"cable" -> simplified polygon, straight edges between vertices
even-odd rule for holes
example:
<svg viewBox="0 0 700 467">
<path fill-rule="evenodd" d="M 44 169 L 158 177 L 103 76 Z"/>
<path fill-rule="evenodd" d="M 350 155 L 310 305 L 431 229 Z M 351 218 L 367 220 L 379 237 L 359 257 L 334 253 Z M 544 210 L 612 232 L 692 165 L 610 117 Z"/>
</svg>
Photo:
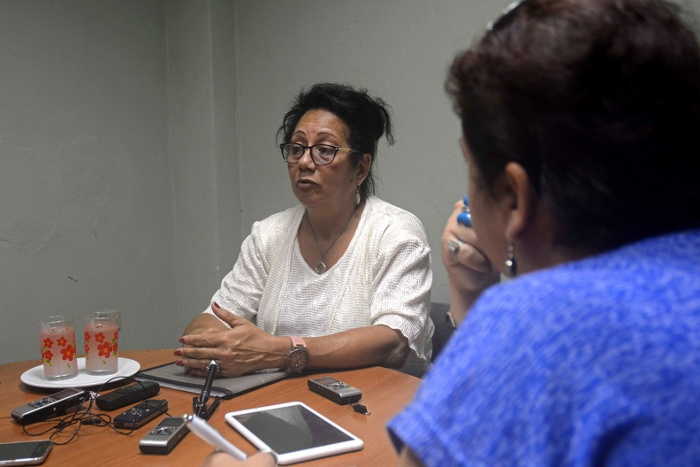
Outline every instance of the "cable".
<svg viewBox="0 0 700 467">
<path fill-rule="evenodd" d="M 135 381 L 143 387 L 143 382 L 131 377 L 118 376 L 109 379 L 99 386 L 97 392 L 90 391 L 90 397 L 86 407 L 82 405 L 68 415 L 51 418 L 39 423 L 53 423 L 49 427 L 41 431 L 34 432 L 28 430 L 26 425 L 22 425 L 22 429 L 24 433 L 30 436 L 42 436 L 50 432 L 49 438 L 55 445 L 64 445 L 71 442 L 79 436 L 82 426 L 86 425 L 100 427 L 110 427 L 115 432 L 122 435 L 130 435 L 135 431 L 134 429 L 126 430 L 122 430 L 114 426 L 113 421 L 111 416 L 105 413 L 97 413 L 92 411 L 94 402 L 100 391 L 104 390 L 106 386 L 122 379 L 126 380 L 126 382 Z M 71 426 L 75 426 L 67 440 L 57 441 L 59 437 L 67 431 Z"/>
</svg>

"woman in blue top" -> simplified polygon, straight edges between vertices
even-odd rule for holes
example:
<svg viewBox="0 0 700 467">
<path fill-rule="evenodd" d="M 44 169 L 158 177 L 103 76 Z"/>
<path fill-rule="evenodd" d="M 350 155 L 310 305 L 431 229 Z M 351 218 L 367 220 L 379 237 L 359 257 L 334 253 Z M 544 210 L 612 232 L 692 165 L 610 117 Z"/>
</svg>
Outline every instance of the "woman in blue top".
<svg viewBox="0 0 700 467">
<path fill-rule="evenodd" d="M 700 50 L 697 39 L 673 4 L 660 0 L 526 0 L 515 5 L 490 26 L 482 38 L 454 60 L 446 85 L 462 123 L 462 146 L 469 173 L 469 197 L 473 228 L 458 226 L 454 219 L 462 207 L 460 202 L 443 235 L 443 258 L 451 278 L 453 309 L 474 305 L 420 388 L 415 400 L 390 423 L 390 430 L 402 453 L 402 464 L 438 466 L 569 465 L 694 465 L 700 461 L 700 168 L 696 139 L 700 123 Z M 493 281 L 494 270 L 516 278 L 481 292 Z"/>
<path fill-rule="evenodd" d="M 700 123 L 700 46 L 675 5 L 663 0 L 527 0 L 517 3 L 490 26 L 481 39 L 454 60 L 446 83 L 462 125 L 462 147 L 469 170 L 469 196 L 473 228 L 458 225 L 456 219 L 464 207 L 459 202 L 443 233 L 443 260 L 449 272 L 453 310 L 471 309 L 419 389 L 414 401 L 388 426 L 401 454 L 400 465 L 452 466 L 635 465 L 696 465 L 700 457 L 700 157 L 695 149 Z M 253 456 L 248 465 L 273 463 L 268 455 Z M 493 286 L 499 272 L 515 278 Z"/>
</svg>

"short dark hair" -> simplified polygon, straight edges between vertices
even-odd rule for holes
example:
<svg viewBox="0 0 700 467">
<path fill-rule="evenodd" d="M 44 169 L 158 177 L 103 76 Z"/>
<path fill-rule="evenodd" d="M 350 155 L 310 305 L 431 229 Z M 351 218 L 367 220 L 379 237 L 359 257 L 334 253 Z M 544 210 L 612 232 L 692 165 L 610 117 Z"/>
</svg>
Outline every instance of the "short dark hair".
<svg viewBox="0 0 700 467">
<path fill-rule="evenodd" d="M 355 89 L 349 85 L 334 83 L 319 83 L 314 85 L 308 90 L 302 90 L 295 100 L 290 110 L 285 114 L 281 125 L 277 132 L 278 138 L 281 133 L 284 142 L 289 142 L 294 131 L 301 117 L 310 110 L 321 109 L 331 112 L 343 121 L 348 127 L 350 132 L 349 139 L 349 146 L 358 153 L 352 153 L 353 164 L 357 165 L 363 154 L 368 153 L 372 155 L 372 159 L 367 176 L 358 190 L 362 202 L 375 193 L 375 182 L 372 169 L 377 155 L 377 143 L 384 134 L 390 145 L 394 143 L 388 106 L 382 99 L 370 96 L 366 89 Z"/>
<path fill-rule="evenodd" d="M 697 149 L 700 130 L 700 50 L 697 39 L 678 6 L 665 0 L 527 0 L 495 22 L 479 41 L 454 59 L 445 85 L 460 118 L 465 139 L 488 190 L 510 160 L 520 163 L 556 219 L 555 242 L 567 247 L 603 250 L 646 237 L 700 226 L 700 156 Z"/>
</svg>

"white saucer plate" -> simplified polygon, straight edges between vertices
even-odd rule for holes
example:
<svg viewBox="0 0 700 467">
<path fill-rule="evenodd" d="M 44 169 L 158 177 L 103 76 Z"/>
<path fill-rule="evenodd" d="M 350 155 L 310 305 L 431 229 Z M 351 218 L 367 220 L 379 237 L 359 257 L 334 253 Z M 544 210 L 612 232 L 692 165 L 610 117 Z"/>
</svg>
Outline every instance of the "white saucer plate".
<svg viewBox="0 0 700 467">
<path fill-rule="evenodd" d="M 74 387 L 78 388 L 99 385 L 104 383 L 113 378 L 120 377 L 128 377 L 133 375 L 139 371 L 140 365 L 136 360 L 118 357 L 118 371 L 115 373 L 99 375 L 88 374 L 85 369 L 85 358 L 80 356 L 77 360 L 79 371 L 78 375 L 70 378 L 58 380 L 49 380 L 44 377 L 43 372 L 43 365 L 39 365 L 28 370 L 23 373 L 20 378 L 23 383 L 30 386 L 49 389 L 56 388 L 56 389 L 63 388 Z"/>
</svg>

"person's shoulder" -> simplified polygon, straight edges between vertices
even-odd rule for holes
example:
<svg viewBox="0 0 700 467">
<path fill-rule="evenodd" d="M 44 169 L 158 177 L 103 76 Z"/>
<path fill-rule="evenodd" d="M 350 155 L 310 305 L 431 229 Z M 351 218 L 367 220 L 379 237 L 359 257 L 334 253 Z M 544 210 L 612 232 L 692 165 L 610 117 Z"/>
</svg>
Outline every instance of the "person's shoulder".
<svg viewBox="0 0 700 467">
<path fill-rule="evenodd" d="M 417 216 L 409 211 L 379 198 L 375 196 L 371 196 L 367 201 L 368 206 L 373 214 L 373 215 L 385 218 L 390 218 L 393 220 L 404 220 L 408 222 L 417 222 L 422 226 L 421 222 Z"/>
<path fill-rule="evenodd" d="M 371 197 L 367 200 L 368 218 L 368 222 L 373 231 L 385 233 L 389 232 L 399 238 L 403 237 L 414 238 L 427 243 L 427 235 L 423 223 L 416 215 L 409 211 L 376 197 Z"/>
<path fill-rule="evenodd" d="M 563 329 L 573 329 L 578 325 L 592 319 L 598 319 L 600 315 L 593 315 L 590 310 L 601 305 L 603 301 L 610 302 L 609 289 L 612 285 L 609 281 L 615 274 L 610 274 L 604 269 L 571 263 L 527 273 L 511 279 L 506 279 L 484 291 L 470 310 L 467 318 L 477 334 L 481 328 L 484 336 L 510 336 L 515 341 L 529 340 L 535 341 L 549 332 L 556 336 Z M 510 319 L 502 319 L 506 315 Z"/>
<path fill-rule="evenodd" d="M 663 288 L 670 287 L 657 279 L 663 276 L 674 275 L 678 278 L 682 275 L 695 276 L 700 273 L 700 267 L 696 261 L 687 261 L 690 257 L 694 258 L 700 255 L 700 230 L 695 232 L 678 233 L 649 238 L 558 265 L 525 274 L 514 280 L 506 281 L 484 294 L 484 298 L 490 297 L 497 300 L 510 299 L 515 296 L 530 297 L 538 301 L 545 299 L 560 300 L 570 297 L 574 300 L 595 296 L 600 297 L 609 296 L 621 293 L 629 293 L 636 297 L 644 297 L 653 292 L 658 283 Z"/>
<path fill-rule="evenodd" d="M 672 314 L 668 310 L 692 312 L 700 311 L 697 305 L 700 294 L 700 265 L 687 256 L 691 251 L 696 259 L 700 254 L 700 231 L 695 234 L 675 234 L 648 239 L 574 261 L 522 275 L 515 279 L 505 281 L 485 291 L 470 311 L 471 323 L 483 321 L 484 326 L 511 326 L 514 334 L 540 336 L 546 329 L 555 332 L 567 330 L 561 335 L 570 335 L 574 332 L 583 333 L 594 330 L 591 341 L 619 336 L 644 328 L 646 322 L 651 319 L 658 323 L 665 322 Z M 506 314 L 511 320 L 500 320 Z"/>
<path fill-rule="evenodd" d="M 281 236 L 287 237 L 290 233 L 290 229 L 293 227 L 293 223 L 298 220 L 303 213 L 303 206 L 297 205 L 270 215 L 260 220 L 254 222 L 251 229 L 251 236 L 259 241 L 268 242 L 274 242 Z"/>
<path fill-rule="evenodd" d="M 296 205 L 281 211 L 276 212 L 262 219 L 255 221 L 253 225 L 265 229 L 274 229 L 281 226 L 286 226 L 291 222 L 303 211 L 303 207 L 299 205 Z"/>
<path fill-rule="evenodd" d="M 561 264 L 556 266 L 527 273 L 511 279 L 507 279 L 485 291 L 476 302 L 470 314 L 478 315 L 484 312 L 495 312 L 495 317 L 503 313 L 518 315 L 518 319 L 531 323 L 548 317 L 550 312 L 558 313 L 559 323 L 563 322 L 588 306 L 592 300 L 598 302 L 603 297 L 609 295 L 617 283 L 624 284 L 630 273 L 610 266 L 614 263 L 614 258 L 595 258 Z M 549 310 L 545 314 L 540 310 Z"/>
<path fill-rule="evenodd" d="M 523 276 L 521 281 L 513 281 L 514 290 L 524 293 L 535 290 L 554 296 L 558 299 L 569 296 L 577 300 L 609 297 L 612 301 L 624 298 L 621 303 L 632 301 L 657 301 L 661 298 L 671 300 L 667 293 L 674 294 L 681 289 L 687 291 L 700 290 L 696 279 L 700 273 L 700 264 L 694 259 L 700 256 L 700 230 L 677 232 L 647 238 L 579 259 Z"/>
</svg>

